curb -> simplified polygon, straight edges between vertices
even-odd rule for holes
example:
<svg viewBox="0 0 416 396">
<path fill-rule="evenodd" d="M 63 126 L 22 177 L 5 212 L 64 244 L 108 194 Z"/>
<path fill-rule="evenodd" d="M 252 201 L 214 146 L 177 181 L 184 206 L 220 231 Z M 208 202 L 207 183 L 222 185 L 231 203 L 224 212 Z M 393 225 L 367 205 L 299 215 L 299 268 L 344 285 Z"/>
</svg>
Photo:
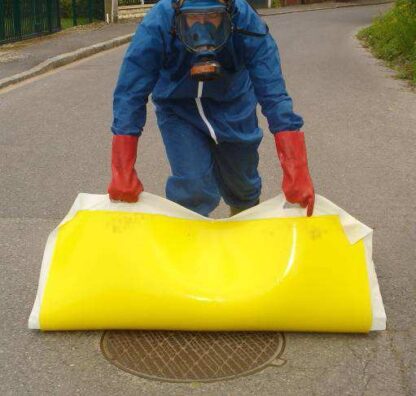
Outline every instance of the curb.
<svg viewBox="0 0 416 396">
<path fill-rule="evenodd" d="M 127 43 L 132 40 L 134 33 L 122 36 L 103 42 L 86 47 L 77 50 L 53 57 L 26 71 L 0 80 L 0 90 L 9 86 L 39 75 L 51 70 L 58 68 L 84 58 L 88 57 L 97 53 L 117 47 Z"/>
<path fill-rule="evenodd" d="M 135 33 L 122 36 L 103 42 L 86 47 L 67 53 L 53 57 L 26 71 L 0 80 L 0 90 L 23 81 L 34 77 L 52 70 L 66 65 L 100 52 L 114 48 L 130 42 Z M 350 7 L 364 6 L 385 4 L 392 3 L 392 0 L 388 0 L 386 1 L 375 2 L 356 3 L 333 5 L 329 7 L 325 7 L 278 11 L 274 13 L 258 14 L 264 17 L 272 16 L 276 15 L 293 13 L 325 10 Z"/>
</svg>

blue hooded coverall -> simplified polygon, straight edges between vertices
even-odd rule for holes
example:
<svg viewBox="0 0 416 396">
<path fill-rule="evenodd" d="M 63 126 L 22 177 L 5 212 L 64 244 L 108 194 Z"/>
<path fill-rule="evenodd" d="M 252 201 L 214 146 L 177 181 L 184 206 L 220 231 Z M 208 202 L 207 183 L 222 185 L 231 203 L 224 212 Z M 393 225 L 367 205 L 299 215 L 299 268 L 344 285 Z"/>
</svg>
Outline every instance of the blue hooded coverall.
<svg viewBox="0 0 416 396">
<path fill-rule="evenodd" d="M 114 95 L 112 132 L 117 135 L 127 135 L 140 136 L 146 121 L 146 105 L 150 94 L 155 105 L 158 124 L 161 131 L 172 173 L 167 182 L 166 189 L 167 198 L 194 211 L 206 216 L 218 205 L 221 196 L 228 205 L 240 209 L 250 208 L 258 202 L 261 189 L 261 181 L 258 171 L 258 147 L 262 138 L 256 114 L 256 104 L 260 104 L 272 132 L 299 130 L 303 124 L 302 118 L 293 112 L 291 99 L 286 91 L 276 44 L 270 34 L 260 37 L 234 32 L 216 57 L 223 69 L 223 76 L 214 81 L 201 82 L 191 79 L 190 74 L 194 55 L 188 51 L 180 40 L 171 34 L 174 12 L 171 0 L 160 0 L 151 10 L 140 24 L 124 58 Z M 235 28 L 257 33 L 266 33 L 266 25 L 245 0 L 236 0 L 233 22 Z"/>
</svg>

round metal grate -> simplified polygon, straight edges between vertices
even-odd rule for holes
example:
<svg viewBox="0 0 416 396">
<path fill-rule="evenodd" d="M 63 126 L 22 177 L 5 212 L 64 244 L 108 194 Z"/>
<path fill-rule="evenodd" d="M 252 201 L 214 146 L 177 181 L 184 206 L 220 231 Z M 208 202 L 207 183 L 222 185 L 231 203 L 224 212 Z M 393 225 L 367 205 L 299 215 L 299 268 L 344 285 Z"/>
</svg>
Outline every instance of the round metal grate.
<svg viewBox="0 0 416 396">
<path fill-rule="evenodd" d="M 284 361 L 279 358 L 284 351 L 285 341 L 283 334 L 274 332 L 189 332 L 167 331 L 108 331 L 103 334 L 101 341 L 101 349 L 105 357 L 116 366 L 130 373 L 143 377 L 165 381 L 184 382 L 199 382 L 223 380 L 249 374 L 262 369 L 269 364 L 281 365 Z"/>
</svg>

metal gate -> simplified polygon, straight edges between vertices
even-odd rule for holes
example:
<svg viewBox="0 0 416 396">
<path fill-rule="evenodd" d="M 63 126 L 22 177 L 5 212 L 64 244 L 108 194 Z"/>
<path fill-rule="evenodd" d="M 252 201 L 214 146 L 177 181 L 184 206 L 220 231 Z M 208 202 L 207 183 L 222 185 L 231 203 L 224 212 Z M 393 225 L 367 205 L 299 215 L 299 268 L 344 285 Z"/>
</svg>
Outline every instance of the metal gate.
<svg viewBox="0 0 416 396">
<path fill-rule="evenodd" d="M 59 0 L 0 0 L 0 43 L 4 43 L 55 32 L 60 30 L 59 5 Z"/>
</svg>

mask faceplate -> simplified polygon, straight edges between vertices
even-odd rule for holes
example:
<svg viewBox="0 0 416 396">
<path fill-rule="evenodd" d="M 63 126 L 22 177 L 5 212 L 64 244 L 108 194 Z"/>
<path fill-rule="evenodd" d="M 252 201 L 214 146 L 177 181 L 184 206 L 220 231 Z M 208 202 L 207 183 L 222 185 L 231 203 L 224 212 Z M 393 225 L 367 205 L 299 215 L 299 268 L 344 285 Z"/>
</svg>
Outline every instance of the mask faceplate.
<svg viewBox="0 0 416 396">
<path fill-rule="evenodd" d="M 188 50 L 194 53 L 198 53 L 208 51 L 214 52 L 219 50 L 227 41 L 231 33 L 231 21 L 229 16 L 225 9 L 221 9 L 211 10 L 204 10 L 180 12 L 176 17 L 176 30 L 180 39 L 184 44 Z"/>
</svg>

